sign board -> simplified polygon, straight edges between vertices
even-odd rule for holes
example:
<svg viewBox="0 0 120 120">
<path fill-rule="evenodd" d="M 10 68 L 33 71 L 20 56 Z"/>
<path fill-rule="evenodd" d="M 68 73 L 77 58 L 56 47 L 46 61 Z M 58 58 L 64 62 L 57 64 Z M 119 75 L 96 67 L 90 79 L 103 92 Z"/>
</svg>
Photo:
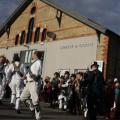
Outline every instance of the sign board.
<svg viewBox="0 0 120 120">
<path fill-rule="evenodd" d="M 45 56 L 44 67 L 44 75 L 46 75 L 53 76 L 54 72 L 59 71 L 57 70 L 61 69 L 65 70 L 64 69 L 68 68 L 70 69 L 70 73 L 74 73 L 74 70 L 79 68 L 82 69 L 87 69 L 90 64 L 94 62 L 92 61 L 96 61 L 97 47 L 97 39 L 98 39 L 96 35 L 92 35 L 94 36 L 90 36 L 75 38 L 64 40 L 55 41 L 47 43 L 46 44 Z"/>
</svg>

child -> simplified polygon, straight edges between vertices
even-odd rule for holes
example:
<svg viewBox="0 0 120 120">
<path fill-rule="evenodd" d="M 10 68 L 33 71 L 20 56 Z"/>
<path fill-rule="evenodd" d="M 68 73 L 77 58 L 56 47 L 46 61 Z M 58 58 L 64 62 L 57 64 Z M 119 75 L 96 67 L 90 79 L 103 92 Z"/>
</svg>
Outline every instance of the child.
<svg viewBox="0 0 120 120">
<path fill-rule="evenodd" d="M 65 81 L 64 76 L 61 76 L 60 79 L 60 84 L 58 85 L 60 89 L 60 95 L 58 97 L 59 105 L 59 109 L 61 109 L 66 110 L 67 108 L 67 96 L 66 98 L 67 91 L 67 87 L 65 85 Z"/>
<path fill-rule="evenodd" d="M 45 102 L 49 103 L 50 101 L 50 97 L 52 89 L 52 87 L 50 82 L 50 78 L 51 77 L 47 76 L 45 78 L 45 85 L 43 90 L 43 94 Z"/>
</svg>

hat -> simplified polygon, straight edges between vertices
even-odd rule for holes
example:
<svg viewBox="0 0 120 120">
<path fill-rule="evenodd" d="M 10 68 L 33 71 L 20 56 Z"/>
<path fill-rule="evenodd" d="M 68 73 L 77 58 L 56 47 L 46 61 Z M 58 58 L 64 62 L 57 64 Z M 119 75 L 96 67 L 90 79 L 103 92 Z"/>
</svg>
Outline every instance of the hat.
<svg viewBox="0 0 120 120">
<path fill-rule="evenodd" d="M 70 75 L 69 71 L 65 71 L 64 75 L 65 74 L 66 74 Z"/>
<path fill-rule="evenodd" d="M 19 63 L 20 59 L 20 58 L 18 54 L 14 54 L 13 58 L 13 62 L 18 61 Z"/>
<path fill-rule="evenodd" d="M 75 78 L 77 76 L 74 74 L 70 74 L 72 75 L 70 76 Z"/>
<path fill-rule="evenodd" d="M 114 83 L 120 83 L 120 81 L 116 78 L 114 78 Z"/>
<path fill-rule="evenodd" d="M 59 78 L 64 80 L 64 76 L 62 76 Z"/>
<path fill-rule="evenodd" d="M 56 75 L 58 78 L 60 75 L 60 73 L 59 72 L 55 72 L 54 75 Z"/>
<path fill-rule="evenodd" d="M 95 62 L 91 65 L 91 69 L 93 66 L 99 67 L 98 63 L 96 62 Z"/>
</svg>

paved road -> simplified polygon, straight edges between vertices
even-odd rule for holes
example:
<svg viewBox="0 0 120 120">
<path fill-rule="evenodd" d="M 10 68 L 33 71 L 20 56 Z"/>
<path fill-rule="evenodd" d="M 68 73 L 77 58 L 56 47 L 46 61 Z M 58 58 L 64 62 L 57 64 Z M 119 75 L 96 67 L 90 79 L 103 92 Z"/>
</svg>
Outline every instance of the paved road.
<svg viewBox="0 0 120 120">
<path fill-rule="evenodd" d="M 8 101 L 4 101 L 3 105 L 0 105 L 0 120 L 33 120 L 35 119 L 31 117 L 31 114 L 29 110 L 23 105 L 22 106 L 22 114 L 16 114 L 15 111 L 10 109 L 9 103 Z M 82 120 L 82 119 L 79 115 L 77 116 L 73 115 L 69 115 L 68 113 L 61 111 L 60 111 L 57 109 L 53 109 L 49 108 L 47 104 L 41 103 L 42 113 L 42 120 Z"/>
<path fill-rule="evenodd" d="M 34 120 L 34 118 L 32 118 L 31 112 L 23 105 L 22 105 L 21 109 L 22 108 L 21 112 L 23 113 L 21 114 L 16 114 L 16 112 L 15 111 L 10 109 L 9 102 L 10 101 L 4 101 L 3 105 L 0 105 L 0 120 Z M 83 117 L 78 115 L 71 115 L 63 111 L 61 111 L 57 109 L 52 109 L 48 107 L 50 105 L 43 103 L 41 103 L 42 119 L 43 120 L 83 120 Z M 105 119 L 100 119 L 100 118 L 97 120 L 103 120 Z"/>
</svg>

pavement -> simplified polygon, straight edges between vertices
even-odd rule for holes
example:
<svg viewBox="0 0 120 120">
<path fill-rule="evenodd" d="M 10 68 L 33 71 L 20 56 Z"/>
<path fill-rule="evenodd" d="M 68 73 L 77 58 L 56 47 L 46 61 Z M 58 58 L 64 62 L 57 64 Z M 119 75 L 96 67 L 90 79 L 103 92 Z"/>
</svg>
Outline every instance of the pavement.
<svg viewBox="0 0 120 120">
<path fill-rule="evenodd" d="M 32 115 L 28 108 L 23 104 L 21 106 L 21 114 L 16 114 L 15 110 L 11 109 L 9 104 L 9 100 L 5 100 L 1 106 L 0 104 L 0 120 L 35 120 L 32 116 Z M 41 110 L 42 120 L 84 120 L 82 116 L 78 115 L 72 115 L 64 111 L 60 111 L 59 109 L 51 109 L 49 106 L 49 104 L 42 102 L 41 103 Z M 97 120 L 104 120 L 103 118 L 99 116 Z"/>
<path fill-rule="evenodd" d="M 34 119 L 31 114 L 31 113 L 28 108 L 25 107 L 25 105 L 22 105 L 21 108 L 21 112 L 23 113 L 19 114 L 16 114 L 16 112 L 10 108 L 9 101 L 7 100 L 8 101 L 4 101 L 2 105 L 0 105 L 0 120 L 34 120 Z M 71 115 L 63 111 L 61 111 L 57 109 L 53 109 L 49 108 L 49 105 L 45 103 L 41 103 L 41 109 L 42 113 L 41 111 L 42 115 L 41 113 L 42 117 L 42 120 L 83 120 L 82 117 L 83 116 L 75 115 Z"/>
</svg>

